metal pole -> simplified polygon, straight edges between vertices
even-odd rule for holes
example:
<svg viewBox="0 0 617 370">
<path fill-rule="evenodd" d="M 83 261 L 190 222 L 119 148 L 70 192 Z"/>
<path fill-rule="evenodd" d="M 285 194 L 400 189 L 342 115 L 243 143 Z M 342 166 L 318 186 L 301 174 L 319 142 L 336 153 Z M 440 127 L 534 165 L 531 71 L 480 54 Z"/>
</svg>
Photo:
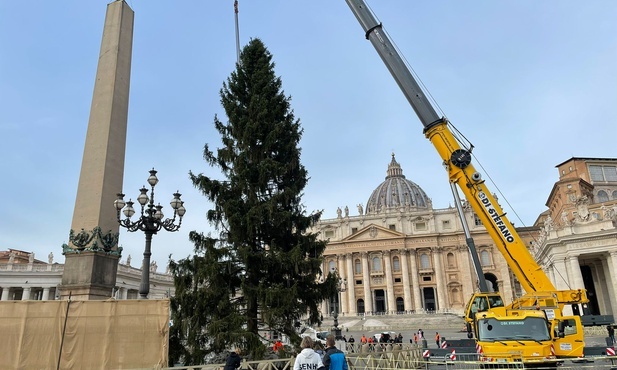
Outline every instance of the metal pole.
<svg viewBox="0 0 617 370">
<path fill-rule="evenodd" d="M 466 241 L 474 266 L 478 279 L 480 291 L 483 293 L 489 293 L 488 288 L 478 256 L 474 241 L 471 236 L 470 232 L 464 213 L 462 209 L 460 197 L 455 184 L 450 181 L 450 186 L 454 197 L 455 205 L 459 215 L 466 239 Z"/>
<path fill-rule="evenodd" d="M 65 336 L 67 321 L 68 321 L 69 309 L 71 302 L 72 291 L 70 291 L 69 294 L 67 305 L 63 329 L 62 334 L 58 360 L 57 366 L 57 370 L 61 369 L 60 368 L 61 359 L 63 347 Z"/>
<path fill-rule="evenodd" d="M 238 0 L 235 0 L 234 4 L 235 22 L 236 39 L 237 63 L 241 62 L 240 61 L 240 52 L 239 33 L 238 12 Z"/>
<path fill-rule="evenodd" d="M 149 278 L 150 266 L 151 248 L 151 244 L 153 232 L 151 231 L 145 231 L 146 240 L 145 245 L 145 250 L 143 254 L 144 258 L 143 257 L 142 272 L 142 276 L 139 293 L 140 295 L 140 299 L 147 299 L 149 291 Z"/>
</svg>

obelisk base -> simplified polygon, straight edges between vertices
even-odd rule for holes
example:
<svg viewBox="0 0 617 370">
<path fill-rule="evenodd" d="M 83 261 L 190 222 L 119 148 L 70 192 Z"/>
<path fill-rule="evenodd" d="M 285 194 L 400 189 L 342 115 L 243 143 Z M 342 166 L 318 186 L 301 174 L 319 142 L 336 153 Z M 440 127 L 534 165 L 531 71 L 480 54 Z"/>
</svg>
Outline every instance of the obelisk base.
<svg viewBox="0 0 617 370">
<path fill-rule="evenodd" d="M 72 300 L 103 300 L 111 298 L 116 284 L 116 275 L 119 259 L 119 255 L 111 255 L 105 252 L 86 251 L 79 253 L 65 253 L 65 265 L 60 289 L 61 299 L 68 299 L 70 293 Z"/>
</svg>

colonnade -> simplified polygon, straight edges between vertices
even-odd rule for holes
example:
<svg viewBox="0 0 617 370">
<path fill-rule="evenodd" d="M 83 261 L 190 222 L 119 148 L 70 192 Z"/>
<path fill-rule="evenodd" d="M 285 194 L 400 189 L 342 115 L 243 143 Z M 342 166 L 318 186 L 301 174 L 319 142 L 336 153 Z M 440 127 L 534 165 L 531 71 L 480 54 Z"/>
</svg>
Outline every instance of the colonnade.
<svg viewBox="0 0 617 370">
<path fill-rule="evenodd" d="M 55 300 L 55 296 L 56 286 L 31 287 L 33 286 L 18 287 L 2 286 L 2 292 L 0 295 L 0 301 L 6 301 L 15 299 L 15 295 L 21 292 L 21 300 Z"/>
<path fill-rule="evenodd" d="M 444 267 L 444 247 L 433 247 L 416 250 L 406 248 L 381 251 L 348 253 L 326 256 L 325 268 L 329 261 L 335 260 L 338 273 L 343 282 L 341 291 L 339 295 L 339 313 L 343 315 L 358 315 L 358 300 L 362 298 L 364 305 L 364 313 L 371 314 L 377 312 L 375 290 L 380 289 L 385 291 L 384 303 L 385 307 L 385 313 L 394 313 L 398 312 L 396 298 L 402 298 L 405 311 L 421 311 L 427 308 L 423 298 L 423 288 L 434 289 L 435 301 L 434 310 L 441 311 L 450 308 L 446 273 Z M 469 273 L 468 251 L 465 246 L 447 249 L 456 254 L 457 270 L 465 269 Z M 470 278 L 456 283 L 458 287 L 465 296 L 473 292 L 473 283 Z M 420 254 L 425 254 L 431 258 L 430 267 L 418 268 L 418 259 Z M 381 270 L 373 270 L 371 264 L 373 257 L 379 257 L 383 263 Z M 325 301 L 322 306 L 322 312 L 331 313 L 332 309 Z M 399 257 L 400 264 L 394 268 L 392 260 L 394 256 Z M 356 273 L 358 258 L 361 266 L 360 273 Z M 360 292 L 360 296 L 355 295 Z"/>
</svg>

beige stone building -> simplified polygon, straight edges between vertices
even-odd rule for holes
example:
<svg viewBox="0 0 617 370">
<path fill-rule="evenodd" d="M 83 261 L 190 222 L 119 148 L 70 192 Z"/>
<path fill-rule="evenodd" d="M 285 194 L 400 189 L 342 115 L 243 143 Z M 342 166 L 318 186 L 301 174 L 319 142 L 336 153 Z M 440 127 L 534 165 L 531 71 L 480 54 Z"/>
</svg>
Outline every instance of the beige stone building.
<svg viewBox="0 0 617 370">
<path fill-rule="evenodd" d="M 360 204 L 354 207 L 358 210 L 351 215 L 348 206 L 337 210 L 337 218 L 320 221 L 313 231 L 319 231 L 321 240 L 330 240 L 324 255 L 324 271 L 337 271 L 342 281 L 340 294 L 321 306 L 324 316 L 338 310 L 340 315 L 379 314 L 393 314 L 407 312 L 443 312 L 462 313 L 469 298 L 477 289 L 477 278 L 466 242 L 465 235 L 456 208 L 435 209 L 429 197 L 420 186 L 404 177 L 403 170 L 393 155 L 387 169 L 387 177 L 370 195 L 365 208 Z M 513 296 L 520 293 L 520 288 L 509 271 L 508 266 L 485 229 L 468 204 L 463 201 L 464 213 L 477 249 L 480 262 L 489 286 L 501 292 L 506 300 L 511 300 Z M 534 228 L 524 229 L 521 235 L 531 240 Z"/>
<path fill-rule="evenodd" d="M 55 262 L 53 252 L 48 255 L 46 262 L 35 258 L 35 253 L 12 249 L 0 252 L 0 301 L 15 300 L 55 300 L 60 299 L 60 288 L 66 264 Z M 115 273 L 116 285 L 107 298 L 124 299 L 138 299 L 142 273 L 141 268 L 131 266 L 131 259 L 130 254 L 126 260 L 120 262 Z M 173 277 L 168 271 L 160 272 L 155 262 L 150 265 L 150 286 L 149 299 L 158 299 L 171 297 L 175 292 Z"/>
<path fill-rule="evenodd" d="M 562 289 L 586 288 L 590 301 L 586 310 L 588 314 L 617 316 L 617 158 L 583 158 L 573 157 L 557 166 L 559 177 L 547 199 L 546 205 L 549 209 L 538 218 L 535 225 L 542 229 L 538 239 L 533 245 L 534 255 L 556 287 Z"/>
</svg>

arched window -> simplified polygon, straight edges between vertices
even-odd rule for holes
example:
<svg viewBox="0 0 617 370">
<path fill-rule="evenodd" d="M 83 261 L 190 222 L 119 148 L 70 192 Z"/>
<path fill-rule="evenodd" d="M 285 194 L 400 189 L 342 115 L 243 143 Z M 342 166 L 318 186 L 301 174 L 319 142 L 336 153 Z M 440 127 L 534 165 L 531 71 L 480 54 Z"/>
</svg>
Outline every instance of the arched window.
<svg viewBox="0 0 617 370">
<path fill-rule="evenodd" d="M 485 250 L 484 250 L 480 252 L 480 261 L 482 266 L 489 266 L 491 265 L 490 256 L 489 252 Z"/>
<path fill-rule="evenodd" d="M 397 272 L 400 271 L 400 261 L 398 256 L 394 256 L 392 260 L 393 270 Z"/>
<path fill-rule="evenodd" d="M 421 269 L 429 269 L 430 267 L 430 262 L 429 257 L 428 255 L 423 253 L 420 257 L 420 263 Z"/>
<path fill-rule="evenodd" d="M 329 272 L 332 272 L 336 270 L 336 265 L 335 261 L 329 261 L 328 268 Z"/>
<path fill-rule="evenodd" d="M 355 262 L 355 274 L 362 274 L 362 267 L 360 259 L 356 259 Z"/>
<path fill-rule="evenodd" d="M 612 198 L 613 200 L 617 200 L 617 190 L 616 190 L 612 192 Z"/>
<path fill-rule="evenodd" d="M 604 202 L 608 202 L 609 200 L 608 194 L 603 190 L 599 190 L 597 194 L 597 202 L 599 203 Z"/>
<path fill-rule="evenodd" d="M 372 270 L 375 271 L 382 271 L 381 264 L 381 259 L 378 257 L 374 257 L 372 260 Z"/>
<path fill-rule="evenodd" d="M 454 268 L 456 267 L 456 263 L 455 258 L 453 253 L 449 252 L 447 255 L 447 266 L 450 268 Z"/>
</svg>

